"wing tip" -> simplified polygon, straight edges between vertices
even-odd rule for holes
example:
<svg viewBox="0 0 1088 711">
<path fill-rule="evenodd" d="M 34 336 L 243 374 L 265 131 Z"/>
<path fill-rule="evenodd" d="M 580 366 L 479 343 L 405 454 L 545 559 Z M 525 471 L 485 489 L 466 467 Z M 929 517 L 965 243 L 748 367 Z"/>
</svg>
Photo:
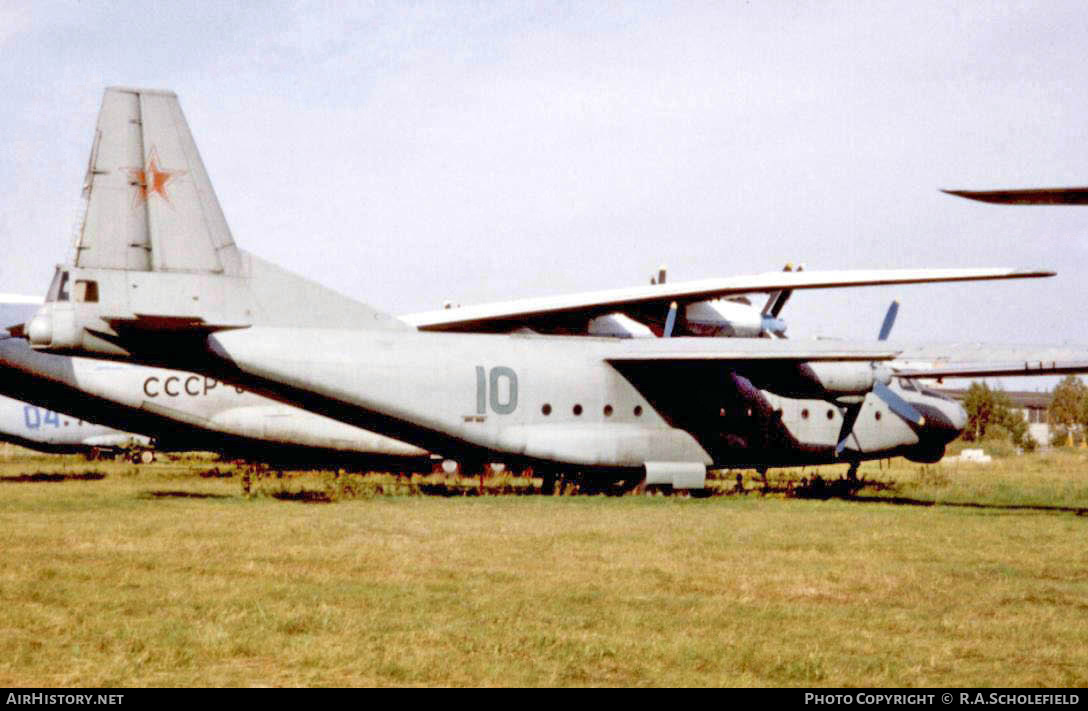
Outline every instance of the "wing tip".
<svg viewBox="0 0 1088 711">
<path fill-rule="evenodd" d="M 1083 205 L 1088 204 L 1088 187 L 1061 187 L 1053 188 L 1004 189 L 983 191 L 950 189 L 939 188 L 940 192 L 966 199 L 994 204 L 1019 205 Z"/>
<path fill-rule="evenodd" d="M 1055 270 L 1045 269 L 1015 269 L 1010 273 L 1014 276 L 1022 278 L 1048 278 L 1056 276 L 1057 272 Z"/>
</svg>

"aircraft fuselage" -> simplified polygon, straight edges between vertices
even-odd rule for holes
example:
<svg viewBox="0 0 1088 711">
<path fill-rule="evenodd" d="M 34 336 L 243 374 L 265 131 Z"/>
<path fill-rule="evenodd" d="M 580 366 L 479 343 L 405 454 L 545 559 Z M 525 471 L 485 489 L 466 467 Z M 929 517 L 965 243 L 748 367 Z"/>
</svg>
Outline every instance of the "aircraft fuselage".
<svg viewBox="0 0 1088 711">
<path fill-rule="evenodd" d="M 825 400 L 781 397 L 733 382 L 735 374 L 726 364 L 710 364 L 685 375 L 682 368 L 664 371 L 659 384 L 634 383 L 606 360 L 617 344 L 607 339 L 441 334 L 257 327 L 217 333 L 207 337 L 212 351 L 251 387 L 336 418 L 446 454 L 471 446 L 503 458 L 556 462 L 589 469 L 633 469 L 656 461 L 700 463 L 707 466 L 762 466 L 833 461 L 844 410 Z M 913 453 L 930 458 L 961 430 L 967 418 L 957 403 L 916 392 L 903 394 L 926 411 L 927 423 L 920 427 L 905 422 L 876 397 L 866 396 L 844 459 L 863 459 Z M 661 392 L 672 390 L 675 402 Z"/>
</svg>

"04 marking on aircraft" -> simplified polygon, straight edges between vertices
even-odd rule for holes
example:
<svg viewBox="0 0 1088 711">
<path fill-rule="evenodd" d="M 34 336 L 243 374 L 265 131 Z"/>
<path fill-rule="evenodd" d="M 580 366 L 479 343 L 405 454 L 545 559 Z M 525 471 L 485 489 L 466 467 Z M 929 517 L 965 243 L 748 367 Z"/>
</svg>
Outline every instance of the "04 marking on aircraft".
<svg viewBox="0 0 1088 711">
<path fill-rule="evenodd" d="M 43 425 L 51 425 L 54 427 L 60 427 L 62 423 L 60 414 L 51 410 L 41 408 L 27 404 L 23 409 L 25 426 L 29 430 L 34 430 L 38 429 Z M 69 426 L 70 421 L 66 417 L 63 422 L 63 426 Z M 83 426 L 82 420 L 77 420 L 77 426 Z"/>
</svg>

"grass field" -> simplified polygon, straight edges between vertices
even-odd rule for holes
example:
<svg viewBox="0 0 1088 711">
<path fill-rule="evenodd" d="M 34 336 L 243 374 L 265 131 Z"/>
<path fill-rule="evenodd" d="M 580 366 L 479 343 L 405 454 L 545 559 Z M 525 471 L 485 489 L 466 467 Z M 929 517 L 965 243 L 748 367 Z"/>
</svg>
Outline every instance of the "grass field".
<svg viewBox="0 0 1088 711">
<path fill-rule="evenodd" d="M 212 463 L 196 460 L 141 466 L 15 454 L 0 462 L 0 685 L 88 686 L 259 685 L 572 685 L 1085 686 L 1088 675 L 1088 457 L 1077 451 L 996 460 L 992 465 L 866 465 L 861 472 L 872 484 L 851 498 L 799 499 L 781 492 L 814 471 L 775 472 L 768 496 L 748 477 L 745 495 L 731 494 L 732 476 L 719 483 L 719 496 L 702 500 L 664 496 L 407 496 L 421 485 L 384 476 L 363 480 L 317 474 L 262 478 L 243 496 L 240 477 L 201 477 Z M 840 466 L 819 472 L 827 480 L 841 475 Z M 463 493 L 476 493 L 478 483 L 463 482 Z"/>
</svg>

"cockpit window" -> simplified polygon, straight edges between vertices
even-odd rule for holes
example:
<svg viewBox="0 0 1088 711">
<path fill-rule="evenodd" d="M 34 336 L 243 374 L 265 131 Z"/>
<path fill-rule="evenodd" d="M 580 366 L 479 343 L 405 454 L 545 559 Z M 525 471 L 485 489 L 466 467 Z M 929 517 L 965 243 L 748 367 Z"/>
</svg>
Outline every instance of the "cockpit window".
<svg viewBox="0 0 1088 711">
<path fill-rule="evenodd" d="M 69 300 L 68 285 L 69 275 L 67 271 L 58 269 L 55 274 L 46 297 L 46 302 L 54 302 L 58 301 L 65 302 Z"/>
<path fill-rule="evenodd" d="M 914 383 L 910 379 L 904 378 L 900 378 L 898 381 L 900 387 L 905 390 L 910 391 L 916 391 L 917 389 Z"/>
</svg>

